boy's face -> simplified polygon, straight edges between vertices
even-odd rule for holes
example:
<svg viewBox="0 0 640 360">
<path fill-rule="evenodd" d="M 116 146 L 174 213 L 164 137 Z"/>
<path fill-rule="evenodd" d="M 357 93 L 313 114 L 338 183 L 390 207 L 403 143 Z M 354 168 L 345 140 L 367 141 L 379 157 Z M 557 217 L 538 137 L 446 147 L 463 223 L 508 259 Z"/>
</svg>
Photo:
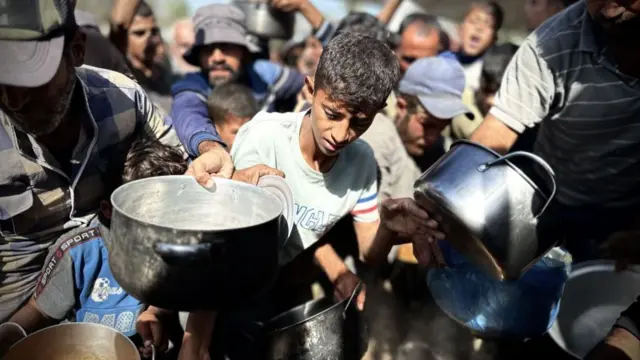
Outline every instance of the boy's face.
<svg viewBox="0 0 640 360">
<path fill-rule="evenodd" d="M 251 119 L 250 117 L 241 117 L 231 114 L 227 114 L 224 121 L 216 124 L 216 128 L 220 137 L 227 146 L 230 151 L 233 144 L 236 136 L 241 126 Z"/>
<path fill-rule="evenodd" d="M 461 27 L 461 33 L 462 49 L 465 54 L 471 56 L 478 56 L 488 49 L 492 44 L 495 38 L 494 23 L 494 19 L 492 15 L 482 8 L 473 7 L 466 17 Z"/>
<path fill-rule="evenodd" d="M 323 89 L 318 89 L 314 91 L 312 78 L 307 77 L 306 81 L 306 85 L 309 91 L 313 96 L 311 111 L 311 117 L 313 133 L 316 145 L 321 152 L 327 156 L 335 156 L 345 147 L 360 137 L 370 126 L 377 112 L 377 111 L 367 114 L 359 112 L 354 114 L 343 102 L 332 100 Z"/>
</svg>

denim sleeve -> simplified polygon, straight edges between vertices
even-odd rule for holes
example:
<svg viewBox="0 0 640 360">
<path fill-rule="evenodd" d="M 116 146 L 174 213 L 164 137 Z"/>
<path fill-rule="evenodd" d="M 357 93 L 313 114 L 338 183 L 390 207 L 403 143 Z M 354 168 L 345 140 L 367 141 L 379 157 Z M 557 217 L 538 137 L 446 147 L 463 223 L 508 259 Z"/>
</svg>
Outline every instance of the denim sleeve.
<svg viewBox="0 0 640 360">
<path fill-rule="evenodd" d="M 225 145 L 220 138 L 215 127 L 212 123 L 209 118 L 207 106 L 204 98 L 196 92 L 192 91 L 183 91 L 175 95 L 171 112 L 171 116 L 176 133 L 190 155 L 195 156 L 199 156 L 198 145 L 204 141 L 215 141 Z"/>
</svg>

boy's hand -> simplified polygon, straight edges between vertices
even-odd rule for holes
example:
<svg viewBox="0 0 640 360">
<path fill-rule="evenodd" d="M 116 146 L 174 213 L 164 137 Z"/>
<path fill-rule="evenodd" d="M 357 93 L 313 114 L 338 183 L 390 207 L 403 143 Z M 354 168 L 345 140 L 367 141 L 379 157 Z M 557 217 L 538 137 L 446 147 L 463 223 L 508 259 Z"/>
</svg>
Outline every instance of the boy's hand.
<svg viewBox="0 0 640 360">
<path fill-rule="evenodd" d="M 241 181 L 253 185 L 257 185 L 259 180 L 262 176 L 273 175 L 279 176 L 284 178 L 285 174 L 281 171 L 263 164 L 259 164 L 242 170 L 237 170 L 233 173 L 232 180 Z"/>
<path fill-rule="evenodd" d="M 178 356 L 178 360 L 210 360 L 209 348 L 215 324 L 217 313 L 213 311 L 197 311 L 189 314 L 180 352 Z"/>
<path fill-rule="evenodd" d="M 414 255 L 420 264 L 424 266 L 444 265 L 443 257 L 437 244 L 437 240 L 443 240 L 445 236 L 442 232 L 438 231 L 438 223 L 430 217 L 428 213 L 419 207 L 417 205 L 413 199 L 407 198 L 402 199 L 388 199 L 383 202 L 381 208 L 381 219 L 382 225 L 388 229 L 398 234 L 398 238 L 410 238 L 413 244 Z"/>
<path fill-rule="evenodd" d="M 430 217 L 428 213 L 417 205 L 413 199 L 409 198 L 403 198 L 401 199 L 387 199 L 382 203 L 380 216 L 382 224 L 388 229 L 396 233 L 400 237 L 409 238 L 413 238 L 417 236 L 423 237 L 427 237 L 440 240 L 444 239 L 444 234 L 438 231 L 438 223 Z"/>
<path fill-rule="evenodd" d="M 152 356 L 153 352 L 152 345 L 155 349 L 156 353 L 164 353 L 168 347 L 168 337 L 163 328 L 161 319 L 163 310 L 154 307 L 150 307 L 140 315 L 136 322 L 136 329 L 143 339 L 144 347 L 139 349 L 143 357 L 148 358 Z"/>
<path fill-rule="evenodd" d="M 340 301 L 349 299 L 357 287 L 361 282 L 357 275 L 356 275 L 350 271 L 347 271 L 338 276 L 334 283 L 334 294 L 336 298 Z M 363 284 L 360 292 L 355 300 L 358 308 L 361 312 L 364 308 L 366 293 L 364 285 Z"/>
<path fill-rule="evenodd" d="M 616 269 L 619 271 L 625 270 L 629 265 L 636 265 L 640 264 L 640 230 L 630 230 L 626 231 L 623 231 L 612 234 L 602 246 L 605 256 L 615 260 L 616 262 Z"/>
<path fill-rule="evenodd" d="M 234 168 L 231 156 L 223 146 L 213 141 L 204 141 L 199 146 L 200 155 L 189 165 L 186 175 L 194 176 L 201 185 L 208 187 L 212 187 L 214 182 L 214 177 L 218 177 L 227 178 L 231 177 Z"/>
</svg>

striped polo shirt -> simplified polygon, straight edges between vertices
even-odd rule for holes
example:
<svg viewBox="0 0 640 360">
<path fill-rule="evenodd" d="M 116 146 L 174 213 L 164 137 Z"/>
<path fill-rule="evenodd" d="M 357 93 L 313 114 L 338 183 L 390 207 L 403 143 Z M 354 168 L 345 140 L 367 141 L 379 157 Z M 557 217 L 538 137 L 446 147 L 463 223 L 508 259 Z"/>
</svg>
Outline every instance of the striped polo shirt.
<svg viewBox="0 0 640 360">
<path fill-rule="evenodd" d="M 99 208 L 99 203 L 104 195 L 104 176 L 109 170 L 111 161 L 123 161 L 135 137 L 143 131 L 166 144 L 179 146 L 179 141 L 167 117 L 157 111 L 140 86 L 124 75 L 103 69 L 84 66 L 77 69 L 77 89 L 85 98 L 85 115 L 81 120 L 81 131 L 71 159 L 71 172 L 66 174 L 50 152 L 33 137 L 16 129 L 5 114 L 0 111 L 0 324 L 32 293 L 50 247 L 59 236 L 76 227 L 85 226 Z"/>
<path fill-rule="evenodd" d="M 595 23 L 587 12 L 585 2 L 580 2 L 551 18 L 527 38 L 507 68 L 491 114 L 518 133 L 539 124 L 539 132 L 534 151 L 543 158 L 554 168 L 558 184 L 557 201 L 568 206 L 600 205 L 606 207 L 617 207 L 633 205 L 639 201 L 640 155 L 640 81 L 617 71 L 615 62 Z"/>
</svg>

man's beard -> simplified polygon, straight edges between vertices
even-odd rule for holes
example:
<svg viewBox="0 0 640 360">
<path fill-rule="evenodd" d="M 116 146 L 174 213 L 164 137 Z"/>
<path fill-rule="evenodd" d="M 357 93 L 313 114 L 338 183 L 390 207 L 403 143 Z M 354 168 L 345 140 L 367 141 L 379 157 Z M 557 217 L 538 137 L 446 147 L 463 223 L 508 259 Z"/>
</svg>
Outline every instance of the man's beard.
<svg viewBox="0 0 640 360">
<path fill-rule="evenodd" d="M 632 46 L 634 47 L 640 45 L 640 38 L 638 35 L 640 32 L 640 15 L 628 15 L 634 17 L 628 18 L 622 17 L 613 21 L 606 19 L 601 16 L 596 17 L 596 21 L 600 24 L 609 38 L 617 43 Z"/>
<path fill-rule="evenodd" d="M 217 86 L 222 85 L 228 83 L 233 83 L 237 82 L 240 78 L 241 74 L 241 70 L 235 71 L 228 65 L 226 64 L 220 64 L 222 65 L 211 66 L 203 70 L 205 71 L 208 76 L 209 83 L 213 86 Z M 231 76 L 213 76 L 209 73 L 213 70 L 224 70 L 228 72 Z"/>
<path fill-rule="evenodd" d="M 61 98 L 58 106 L 54 114 L 44 114 L 36 120 L 30 119 L 24 119 L 21 114 L 9 111 L 7 113 L 11 122 L 18 130 L 36 137 L 50 134 L 52 132 L 59 127 L 69 110 L 71 104 L 76 82 L 76 78 L 75 73 L 72 72 L 67 84 L 65 93 Z"/>
</svg>

